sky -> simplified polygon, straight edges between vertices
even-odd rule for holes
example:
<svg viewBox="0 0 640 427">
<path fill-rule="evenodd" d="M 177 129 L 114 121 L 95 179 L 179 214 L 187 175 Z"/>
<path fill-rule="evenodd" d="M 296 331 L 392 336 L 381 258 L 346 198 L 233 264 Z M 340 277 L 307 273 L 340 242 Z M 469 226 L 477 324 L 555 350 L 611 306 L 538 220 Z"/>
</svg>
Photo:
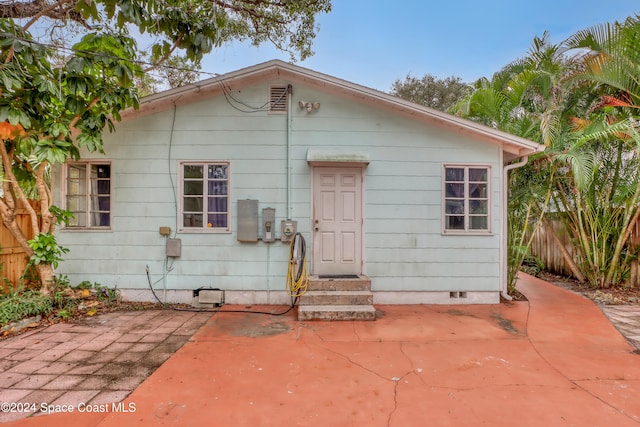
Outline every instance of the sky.
<svg viewBox="0 0 640 427">
<path fill-rule="evenodd" d="M 640 13 L 640 0 L 353 0 L 332 0 L 332 12 L 318 16 L 317 21 L 320 28 L 313 45 L 315 55 L 297 64 L 310 69 L 378 90 L 389 92 L 394 81 L 403 80 L 409 74 L 418 78 L 430 73 L 439 78 L 454 76 L 471 83 L 483 76 L 488 77 L 509 63 L 526 55 L 535 36 L 542 36 L 545 30 L 549 32 L 551 42 L 558 43 L 580 30 L 604 23 L 620 21 Z M 289 61 L 289 54 L 278 51 L 270 45 L 253 46 L 237 42 L 221 46 L 203 60 L 202 71 L 222 74 L 274 59 Z"/>
</svg>

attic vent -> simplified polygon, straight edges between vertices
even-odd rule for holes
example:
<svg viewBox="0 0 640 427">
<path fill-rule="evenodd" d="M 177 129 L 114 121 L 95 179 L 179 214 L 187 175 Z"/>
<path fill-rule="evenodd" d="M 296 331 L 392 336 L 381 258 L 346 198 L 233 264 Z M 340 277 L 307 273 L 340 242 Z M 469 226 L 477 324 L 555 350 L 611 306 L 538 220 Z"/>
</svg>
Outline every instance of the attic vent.
<svg viewBox="0 0 640 427">
<path fill-rule="evenodd" d="M 269 112 L 278 112 L 287 113 L 287 102 L 288 86 L 270 86 L 270 91 Z"/>
</svg>

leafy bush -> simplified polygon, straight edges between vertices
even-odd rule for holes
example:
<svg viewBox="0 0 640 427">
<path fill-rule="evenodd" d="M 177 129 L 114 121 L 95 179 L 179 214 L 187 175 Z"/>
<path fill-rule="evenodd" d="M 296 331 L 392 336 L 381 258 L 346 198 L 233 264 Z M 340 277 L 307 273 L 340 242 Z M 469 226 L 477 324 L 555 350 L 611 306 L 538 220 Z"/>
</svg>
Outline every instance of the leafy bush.
<svg viewBox="0 0 640 427">
<path fill-rule="evenodd" d="M 56 241 L 55 236 L 49 233 L 39 233 L 32 239 L 28 241 L 30 247 L 33 249 L 34 253 L 31 257 L 31 262 L 37 265 L 41 263 L 50 264 L 55 268 L 57 268 L 59 262 L 63 260 L 62 255 L 67 253 L 69 249 L 59 246 Z"/>
<path fill-rule="evenodd" d="M 106 286 L 101 285 L 97 283 L 94 283 L 94 286 L 96 294 L 96 299 L 105 302 L 110 305 L 115 303 L 120 300 L 120 294 L 116 288 L 110 288 Z"/>
<path fill-rule="evenodd" d="M 6 295 L 0 297 L 0 326 L 29 317 L 39 315 L 46 315 L 50 313 L 53 308 L 51 299 L 41 295 L 38 291 L 17 289 L 10 292 Z"/>
<path fill-rule="evenodd" d="M 528 256 L 523 260 L 521 270 L 535 277 L 539 277 L 542 272 L 545 268 L 544 264 L 539 258 L 532 256 Z"/>
<path fill-rule="evenodd" d="M 120 302 L 120 294 L 116 288 L 110 288 L 101 284 L 84 281 L 72 288 L 67 277 L 63 275 L 55 278 L 51 296 L 44 296 L 36 289 L 30 289 L 23 286 L 14 289 L 10 289 L 7 295 L 0 295 L 0 326 L 26 318 L 38 315 L 44 316 L 53 315 L 61 319 L 71 318 L 80 313 L 84 313 L 88 315 L 94 315 L 100 306 L 112 306 Z"/>
</svg>

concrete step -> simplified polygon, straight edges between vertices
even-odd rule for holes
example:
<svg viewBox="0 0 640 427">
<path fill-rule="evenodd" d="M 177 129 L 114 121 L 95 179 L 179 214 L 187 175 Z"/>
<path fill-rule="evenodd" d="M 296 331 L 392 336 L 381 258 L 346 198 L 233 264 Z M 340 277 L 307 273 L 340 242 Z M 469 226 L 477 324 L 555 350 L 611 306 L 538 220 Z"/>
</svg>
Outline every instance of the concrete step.
<svg viewBox="0 0 640 427">
<path fill-rule="evenodd" d="M 371 288 L 371 280 L 366 276 L 361 276 L 357 279 L 341 279 L 337 278 L 331 279 L 321 279 L 317 276 L 309 276 L 308 291 L 369 291 Z"/>
<path fill-rule="evenodd" d="M 307 291 L 299 300 L 299 305 L 373 305 L 373 295 L 371 291 Z"/>
<path fill-rule="evenodd" d="M 311 320 L 369 320 L 367 321 L 375 320 L 376 312 L 375 308 L 371 305 L 300 305 L 298 308 L 298 321 Z"/>
</svg>

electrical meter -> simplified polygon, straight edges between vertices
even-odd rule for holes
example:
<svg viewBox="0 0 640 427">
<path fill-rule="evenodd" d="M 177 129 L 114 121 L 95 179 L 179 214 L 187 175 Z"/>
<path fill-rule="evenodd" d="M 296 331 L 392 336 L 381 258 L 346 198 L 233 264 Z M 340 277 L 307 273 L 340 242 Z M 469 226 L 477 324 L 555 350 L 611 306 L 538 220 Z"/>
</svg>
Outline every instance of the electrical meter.
<svg viewBox="0 0 640 427">
<path fill-rule="evenodd" d="M 290 242 L 297 231 L 297 221 L 287 220 L 281 220 L 281 242 Z"/>
</svg>

